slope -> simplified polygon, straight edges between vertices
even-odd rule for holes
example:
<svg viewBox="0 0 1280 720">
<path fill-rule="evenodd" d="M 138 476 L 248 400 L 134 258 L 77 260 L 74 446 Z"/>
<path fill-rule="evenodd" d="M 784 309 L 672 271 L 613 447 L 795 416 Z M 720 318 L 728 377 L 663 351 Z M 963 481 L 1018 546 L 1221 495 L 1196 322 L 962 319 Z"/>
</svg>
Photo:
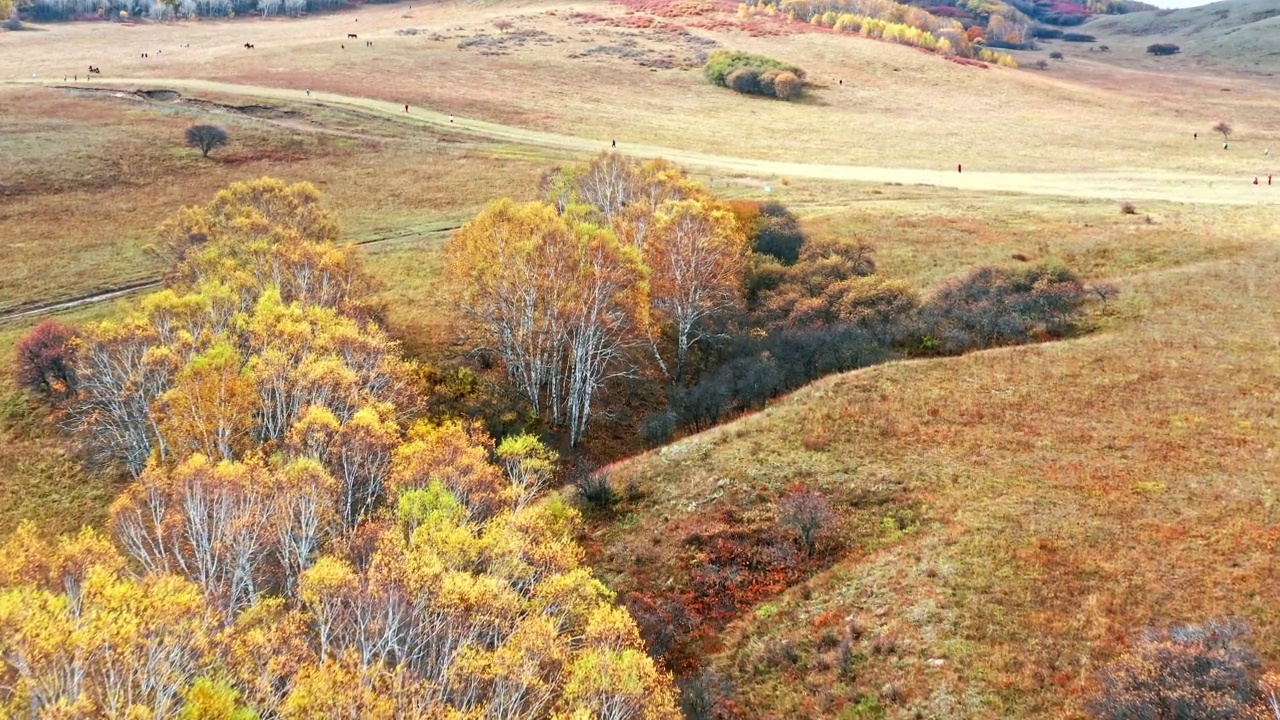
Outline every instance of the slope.
<svg viewBox="0 0 1280 720">
<path fill-rule="evenodd" d="M 687 589 L 676 574 L 682 566 L 707 577 L 732 570 L 720 545 L 767 534 L 779 500 L 797 482 L 826 493 L 839 514 L 826 569 L 776 595 L 762 597 L 704 645 L 715 652 L 708 665 L 732 682 L 746 717 L 1078 718 L 1097 672 L 1143 627 L 1237 614 L 1255 625 L 1254 645 L 1272 662 L 1280 658 L 1280 627 L 1272 610 L 1280 600 L 1280 573 L 1271 559 L 1280 539 L 1274 480 L 1280 470 L 1280 424 L 1275 411 L 1280 372 L 1274 353 L 1280 251 L 1264 227 L 1225 222 L 1201 238 L 1205 260 L 1115 277 L 1123 291 L 1092 335 L 1061 343 L 990 351 L 951 359 L 894 363 L 820 381 L 760 413 L 678 442 L 612 469 L 613 481 L 636 499 L 622 509 L 621 521 L 598 530 L 592 561 L 627 598 L 660 597 Z M 767 580 L 745 573 L 724 581 L 739 588 Z M 1248 237 L 1242 250 L 1227 245 Z"/>
<path fill-rule="evenodd" d="M 1201 63 L 1213 63 L 1243 67 L 1270 73 L 1280 70 L 1280 6 L 1271 0 L 1223 0 L 1198 7 L 1176 10 L 1149 11 L 1098 18 L 1086 24 L 1083 31 L 1103 36 L 1115 34 L 1139 37 L 1151 43 L 1168 42 L 1179 45 L 1185 58 Z"/>
</svg>

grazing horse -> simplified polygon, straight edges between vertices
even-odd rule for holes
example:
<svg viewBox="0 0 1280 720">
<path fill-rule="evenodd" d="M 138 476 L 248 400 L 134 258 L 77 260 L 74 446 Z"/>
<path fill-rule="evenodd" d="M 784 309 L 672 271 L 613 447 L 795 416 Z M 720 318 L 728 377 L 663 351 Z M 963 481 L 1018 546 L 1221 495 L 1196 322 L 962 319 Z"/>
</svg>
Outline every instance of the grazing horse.
<svg viewBox="0 0 1280 720">
<path fill-rule="evenodd" d="M 101 74 L 100 69 L 100 68 L 90 65 L 89 68 L 89 73 L 94 74 Z"/>
<path fill-rule="evenodd" d="M 349 33 L 347 36 L 348 39 L 358 39 L 358 35 L 354 33 Z"/>
<path fill-rule="evenodd" d="M 246 42 L 243 46 L 247 49 L 254 49 L 255 46 L 253 44 Z"/>
</svg>

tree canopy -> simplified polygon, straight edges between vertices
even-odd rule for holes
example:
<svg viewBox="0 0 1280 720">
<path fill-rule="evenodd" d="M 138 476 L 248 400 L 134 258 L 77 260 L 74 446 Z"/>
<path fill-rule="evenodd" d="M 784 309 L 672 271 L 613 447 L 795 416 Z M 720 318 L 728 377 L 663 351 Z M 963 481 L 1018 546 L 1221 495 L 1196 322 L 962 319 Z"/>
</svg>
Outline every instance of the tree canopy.
<svg viewBox="0 0 1280 720">
<path fill-rule="evenodd" d="M 554 470 L 556 454 L 530 435 L 494 442 L 483 430 L 463 422 L 423 420 L 414 369 L 369 311 L 372 283 L 349 248 L 337 245 L 337 226 L 312 187 L 263 180 L 233 185 L 204 207 L 186 209 L 163 228 L 157 250 L 172 261 L 165 289 L 135 304 L 124 319 L 87 325 L 71 341 L 78 383 L 65 411 L 88 455 L 127 470 L 135 479 L 109 509 L 109 538 L 91 530 L 48 542 L 28 523 L 0 551 L 0 716 L 155 718 L 479 717 L 675 719 L 672 682 L 644 655 L 634 622 L 582 562 L 576 512 L 557 499 L 536 498 Z M 607 231 L 554 228 L 565 233 L 566 257 L 587 265 L 626 251 Z M 584 283 L 605 310 L 634 278 L 622 275 Z"/>
</svg>

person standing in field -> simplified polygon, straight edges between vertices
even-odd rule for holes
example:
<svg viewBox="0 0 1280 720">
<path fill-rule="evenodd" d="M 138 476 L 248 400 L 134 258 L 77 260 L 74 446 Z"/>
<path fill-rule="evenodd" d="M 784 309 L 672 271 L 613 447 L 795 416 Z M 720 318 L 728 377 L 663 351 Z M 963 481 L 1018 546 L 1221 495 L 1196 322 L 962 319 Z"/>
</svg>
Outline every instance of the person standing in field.
<svg viewBox="0 0 1280 720">
<path fill-rule="evenodd" d="M 405 112 L 408 113 L 409 111 L 409 106 L 407 103 L 405 106 Z"/>
<path fill-rule="evenodd" d="M 962 173 L 962 166 L 963 165 L 959 164 L 957 166 L 957 171 L 958 173 Z"/>
</svg>

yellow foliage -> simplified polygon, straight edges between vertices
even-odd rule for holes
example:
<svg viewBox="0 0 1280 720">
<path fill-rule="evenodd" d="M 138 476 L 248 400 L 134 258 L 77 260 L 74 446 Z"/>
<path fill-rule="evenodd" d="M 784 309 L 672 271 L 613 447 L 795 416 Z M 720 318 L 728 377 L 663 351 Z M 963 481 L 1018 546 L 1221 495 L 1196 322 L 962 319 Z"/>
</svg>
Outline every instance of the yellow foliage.
<svg viewBox="0 0 1280 720">
<path fill-rule="evenodd" d="M 214 719 L 358 717 L 362 718 L 574 716 L 625 707 L 636 718 L 676 718 L 672 682 L 642 653 L 637 627 L 582 562 L 577 513 L 558 500 L 533 501 L 553 474 L 558 455 L 530 435 L 510 438 L 498 446 L 478 427 L 458 421 L 414 425 L 403 438 L 401 423 L 418 409 L 410 369 L 384 331 L 360 310 L 367 288 L 313 187 L 266 180 L 234 185 L 203 208 L 189 208 L 164 227 L 158 251 L 173 260 L 169 289 L 143 301 L 125 321 L 89 326 L 77 342 L 82 404 L 71 409 L 86 437 L 138 477 L 110 508 L 110 527 L 138 575 L 109 541 L 91 530 L 50 544 L 28 523 L 0 548 L 0 716 Z M 573 359 L 608 350 L 590 340 L 600 332 L 630 337 L 647 325 L 648 277 L 641 251 L 676 253 L 682 222 L 703 240 L 737 250 L 742 235 L 732 214 L 711 204 L 702 189 L 669 164 L 657 161 L 629 169 L 633 202 L 656 209 L 653 243 L 645 230 L 624 243 L 591 212 L 571 208 L 563 217 L 548 205 L 497 204 L 460 235 L 461 268 L 503 294 L 530 280 L 552 297 L 549 333 Z M 564 418 L 584 430 L 600 367 L 562 378 Z M 400 522 L 384 511 L 388 500 L 400 502 Z"/>
</svg>

